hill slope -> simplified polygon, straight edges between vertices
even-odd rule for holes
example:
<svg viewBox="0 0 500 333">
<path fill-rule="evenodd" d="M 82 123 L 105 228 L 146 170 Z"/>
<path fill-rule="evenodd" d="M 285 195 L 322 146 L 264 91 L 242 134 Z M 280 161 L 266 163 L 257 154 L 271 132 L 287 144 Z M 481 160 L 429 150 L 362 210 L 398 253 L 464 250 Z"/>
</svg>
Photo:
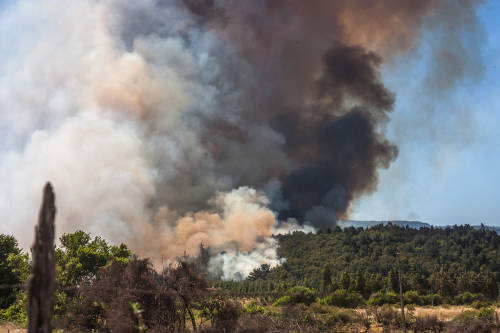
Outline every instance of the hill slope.
<svg viewBox="0 0 500 333">
<path fill-rule="evenodd" d="M 498 295 L 497 281 L 500 273 L 500 236 L 495 232 L 486 228 L 476 229 L 470 226 L 458 226 L 443 228 L 423 227 L 419 229 L 389 225 L 378 225 L 367 229 L 350 227 L 342 229 L 338 228 L 329 233 L 307 234 L 300 232 L 277 236 L 279 243 L 279 255 L 287 261 L 264 276 L 264 280 L 291 285 L 305 285 L 318 289 L 322 288 L 325 267 L 328 266 L 332 276 L 332 284 L 334 288 L 358 288 L 366 294 L 380 290 L 392 290 L 396 274 L 396 254 L 401 253 L 400 257 L 404 280 L 405 290 L 416 290 L 424 294 L 437 292 L 445 296 L 452 296 L 464 291 L 480 292 L 492 298 Z M 363 288 L 355 285 L 362 282 L 356 280 L 364 280 Z"/>
</svg>

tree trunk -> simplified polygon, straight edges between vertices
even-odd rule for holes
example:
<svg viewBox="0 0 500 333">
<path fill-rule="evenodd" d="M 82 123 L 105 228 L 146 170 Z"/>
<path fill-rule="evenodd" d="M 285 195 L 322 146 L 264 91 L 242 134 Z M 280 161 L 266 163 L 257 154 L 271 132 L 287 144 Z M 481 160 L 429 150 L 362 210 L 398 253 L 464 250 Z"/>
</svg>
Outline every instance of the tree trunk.
<svg viewBox="0 0 500 333">
<path fill-rule="evenodd" d="M 398 264 L 399 280 L 400 301 L 401 309 L 401 314 L 403 329 L 405 333 L 406 333 L 405 313 L 404 312 L 404 302 L 403 293 L 402 282 L 401 273 L 400 262 L 399 253 L 397 259 Z"/>
<path fill-rule="evenodd" d="M 54 223 L 56 211 L 55 202 L 55 196 L 53 192 L 51 184 L 47 183 L 44 188 L 43 199 L 39 214 L 38 224 L 35 228 L 35 241 L 32 248 L 32 264 L 31 275 L 28 288 L 28 333 L 47 333 L 52 332 L 52 321 L 55 293 L 55 263 L 54 240 Z"/>
<path fill-rule="evenodd" d="M 183 301 L 185 308 L 187 311 L 190 317 L 191 323 L 193 327 L 194 332 L 197 332 L 196 321 L 195 323 L 195 318 L 189 306 L 189 302 L 187 300 L 183 295 L 179 294 L 179 295 Z"/>
</svg>

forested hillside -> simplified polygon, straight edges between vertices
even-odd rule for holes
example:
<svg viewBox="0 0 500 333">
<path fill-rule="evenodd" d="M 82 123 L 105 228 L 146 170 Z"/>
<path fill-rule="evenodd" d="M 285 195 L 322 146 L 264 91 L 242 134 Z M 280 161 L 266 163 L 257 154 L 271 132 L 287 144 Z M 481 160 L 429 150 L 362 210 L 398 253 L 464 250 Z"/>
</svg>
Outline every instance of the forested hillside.
<svg viewBox="0 0 500 333">
<path fill-rule="evenodd" d="M 457 226 L 446 228 L 423 228 L 419 229 L 407 228 L 391 225 L 385 226 L 379 225 L 368 229 L 356 228 L 335 229 L 324 233 L 306 234 L 299 232 L 279 236 L 279 255 L 286 260 L 282 265 L 270 270 L 265 266 L 253 272 L 248 281 L 229 288 L 242 288 L 247 291 L 274 289 L 284 284 L 283 288 L 295 285 L 304 285 L 323 292 L 341 289 L 355 291 L 367 298 L 377 291 L 385 292 L 398 291 L 397 260 L 399 254 L 400 263 L 405 291 L 413 290 L 423 295 L 436 294 L 446 297 L 452 297 L 465 292 L 480 293 L 491 299 L 498 297 L 498 287 L 497 282 L 500 271 L 500 236 L 494 231 L 484 228 L 476 229 L 470 226 Z"/>
</svg>

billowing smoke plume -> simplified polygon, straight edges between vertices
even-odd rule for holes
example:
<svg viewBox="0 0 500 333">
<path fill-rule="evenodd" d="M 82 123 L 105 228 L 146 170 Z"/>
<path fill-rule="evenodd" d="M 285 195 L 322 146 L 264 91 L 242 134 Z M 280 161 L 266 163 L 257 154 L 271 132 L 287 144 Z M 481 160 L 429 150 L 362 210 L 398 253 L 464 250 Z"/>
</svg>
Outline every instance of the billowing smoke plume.
<svg viewBox="0 0 500 333">
<path fill-rule="evenodd" d="M 84 229 L 116 241 L 126 241 L 141 255 L 172 260 L 184 253 L 196 255 L 201 242 L 213 251 L 212 268 L 226 278 L 243 277 L 262 263 L 279 264 L 273 233 L 300 228 L 335 226 L 336 218 L 348 214 L 351 201 L 377 188 L 377 169 L 389 167 L 399 150 L 384 138 L 384 127 L 394 103 L 394 95 L 383 86 L 379 71 L 383 58 L 412 47 L 422 19 L 437 9 L 446 21 L 446 1 L 429 0 L 355 1 L 326 1 L 278 0 L 274 1 L 184 0 L 109 1 L 77 0 L 65 3 L 55 0 L 19 0 L 1 4 L 0 11 L 0 153 L 0 180 L 4 188 L 0 197 L 1 232 L 14 233 L 24 245 L 31 241 L 30 229 L 38 206 L 40 188 L 48 179 L 53 183 L 59 199 L 58 233 Z"/>
</svg>

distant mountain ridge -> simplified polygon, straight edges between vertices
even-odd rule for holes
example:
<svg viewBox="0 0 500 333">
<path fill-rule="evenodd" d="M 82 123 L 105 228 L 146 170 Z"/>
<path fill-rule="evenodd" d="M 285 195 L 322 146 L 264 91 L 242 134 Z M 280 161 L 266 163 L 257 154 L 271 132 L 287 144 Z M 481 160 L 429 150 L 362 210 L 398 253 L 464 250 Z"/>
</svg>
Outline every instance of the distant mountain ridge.
<svg viewBox="0 0 500 333">
<path fill-rule="evenodd" d="M 428 229 L 432 226 L 436 228 L 441 228 L 452 227 L 451 225 L 445 226 L 434 226 L 426 222 L 419 221 L 403 220 L 373 220 L 369 221 L 353 220 L 338 220 L 338 226 L 342 228 L 350 227 L 354 227 L 356 228 L 360 227 L 365 228 L 369 228 L 380 224 L 387 225 L 390 223 L 398 226 L 405 227 L 407 226 L 411 228 L 418 229 L 427 227 Z M 479 229 L 483 227 L 489 230 L 492 230 L 500 234 L 500 226 L 475 225 L 471 226 L 476 229 Z"/>
<path fill-rule="evenodd" d="M 431 224 L 425 222 L 417 221 L 395 220 L 388 220 L 384 221 L 382 220 L 378 221 L 376 220 L 368 221 L 346 220 L 338 220 L 338 226 L 342 228 L 349 227 L 353 227 L 357 228 L 360 227 L 365 228 L 369 228 L 380 224 L 387 225 L 390 223 L 398 226 L 405 227 L 407 226 L 412 228 L 419 229 L 425 227 L 431 227 Z"/>
<path fill-rule="evenodd" d="M 500 234 L 500 227 L 496 226 L 479 225 L 475 225 L 471 227 L 474 227 L 472 228 L 479 229 L 483 227 L 487 229 L 495 231 L 498 234 Z"/>
</svg>

